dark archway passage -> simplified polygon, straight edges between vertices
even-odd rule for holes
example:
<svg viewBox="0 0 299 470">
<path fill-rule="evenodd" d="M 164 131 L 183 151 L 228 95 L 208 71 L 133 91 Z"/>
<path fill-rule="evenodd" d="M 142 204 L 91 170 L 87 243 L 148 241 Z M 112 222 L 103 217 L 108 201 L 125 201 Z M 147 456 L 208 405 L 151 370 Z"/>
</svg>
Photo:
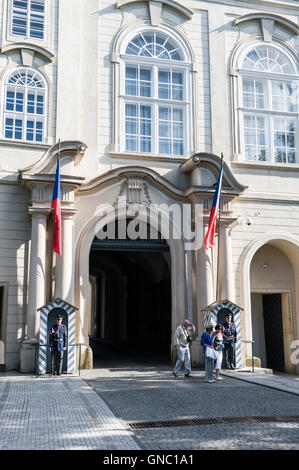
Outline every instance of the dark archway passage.
<svg viewBox="0 0 299 470">
<path fill-rule="evenodd" d="M 171 333 L 171 273 L 169 246 L 162 240 L 122 240 L 102 241 L 95 239 L 90 252 L 90 271 L 92 306 L 92 312 L 90 328 L 90 345 L 93 349 L 94 363 L 99 366 L 105 355 L 109 355 L 112 349 L 115 357 L 119 352 L 119 361 L 127 354 L 151 359 L 155 356 L 162 356 L 166 359 L 170 357 Z"/>
</svg>

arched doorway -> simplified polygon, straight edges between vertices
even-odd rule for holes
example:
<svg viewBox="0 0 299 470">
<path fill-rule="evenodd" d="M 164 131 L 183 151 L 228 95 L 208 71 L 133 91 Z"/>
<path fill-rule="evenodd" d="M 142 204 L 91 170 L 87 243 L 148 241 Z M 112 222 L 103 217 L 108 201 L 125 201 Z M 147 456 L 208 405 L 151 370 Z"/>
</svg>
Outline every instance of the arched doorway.
<svg viewBox="0 0 299 470">
<path fill-rule="evenodd" d="M 275 371 L 284 371 L 290 368 L 289 359 L 289 353 L 290 341 L 294 333 L 294 324 L 292 316 L 296 310 L 295 305 L 296 289 L 294 271 L 290 260 L 283 250 L 274 245 L 275 243 L 269 242 L 258 249 L 252 259 L 250 267 L 251 308 L 252 335 L 254 342 L 254 355 L 260 359 L 262 367 L 273 369 Z"/>
<path fill-rule="evenodd" d="M 92 244 L 89 257 L 90 290 L 91 298 L 91 319 L 89 329 L 89 343 L 93 351 L 94 365 L 100 365 L 104 355 L 109 354 L 109 350 L 118 351 L 123 358 L 125 354 L 143 355 L 143 357 L 163 356 L 164 360 L 169 358 L 171 341 L 171 260 L 169 246 L 159 233 L 156 239 L 147 238 L 131 240 L 128 236 L 124 239 L 119 238 L 102 240 L 95 236 Z M 150 228 L 148 224 L 146 233 L 150 234 Z M 106 225 L 104 231 L 110 232 Z"/>
</svg>

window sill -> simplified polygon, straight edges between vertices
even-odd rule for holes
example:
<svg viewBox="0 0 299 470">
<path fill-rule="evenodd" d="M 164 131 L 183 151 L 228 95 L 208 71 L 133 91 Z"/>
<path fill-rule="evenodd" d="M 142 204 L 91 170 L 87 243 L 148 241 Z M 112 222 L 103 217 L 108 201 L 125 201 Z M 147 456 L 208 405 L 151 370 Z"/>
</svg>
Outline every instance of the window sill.
<svg viewBox="0 0 299 470">
<path fill-rule="evenodd" d="M 3 146 L 11 147 L 15 147 L 28 149 L 47 150 L 51 147 L 51 145 L 43 143 L 35 142 L 31 142 L 15 140 L 0 139 L 0 146 L 5 147 Z"/>
<path fill-rule="evenodd" d="M 136 153 L 132 152 L 128 153 L 124 152 L 114 152 L 110 151 L 109 154 L 110 157 L 113 158 L 128 160 L 145 160 L 155 162 L 163 162 L 180 163 L 184 163 L 189 157 L 185 155 L 186 156 L 178 156 L 158 154 L 142 153 Z"/>
<path fill-rule="evenodd" d="M 248 168 L 252 168 L 270 170 L 288 171 L 299 172 L 299 165 L 298 163 L 292 164 L 286 164 L 267 162 L 260 162 L 252 161 L 254 162 L 246 161 L 232 161 L 231 164 L 232 167 Z"/>
</svg>

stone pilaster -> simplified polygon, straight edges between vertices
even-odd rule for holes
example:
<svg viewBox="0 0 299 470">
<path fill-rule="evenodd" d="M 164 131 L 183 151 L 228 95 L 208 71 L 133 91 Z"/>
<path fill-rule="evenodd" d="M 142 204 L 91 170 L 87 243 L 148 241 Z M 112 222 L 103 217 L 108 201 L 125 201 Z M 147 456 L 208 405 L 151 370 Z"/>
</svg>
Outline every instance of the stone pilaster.
<svg viewBox="0 0 299 470">
<path fill-rule="evenodd" d="M 55 298 L 60 298 L 72 304 L 74 301 L 74 275 L 73 271 L 74 263 L 74 234 L 73 217 L 74 211 L 62 211 L 62 256 L 56 255 L 55 280 Z"/>
<path fill-rule="evenodd" d="M 47 211 L 30 210 L 32 219 L 31 226 L 30 268 L 29 273 L 28 298 L 27 310 L 26 314 L 27 332 L 26 339 L 23 343 L 20 353 L 20 368 L 21 372 L 30 372 L 34 371 L 35 345 L 38 341 L 39 331 L 39 316 L 37 310 L 46 304 L 46 242 L 47 220 Z"/>
</svg>

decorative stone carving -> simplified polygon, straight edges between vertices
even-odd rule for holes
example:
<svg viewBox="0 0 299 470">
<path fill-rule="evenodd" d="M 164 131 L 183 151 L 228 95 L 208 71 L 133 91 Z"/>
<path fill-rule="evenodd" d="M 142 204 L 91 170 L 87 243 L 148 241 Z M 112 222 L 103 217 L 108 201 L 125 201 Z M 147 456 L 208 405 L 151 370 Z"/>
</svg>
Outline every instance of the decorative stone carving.
<svg viewBox="0 0 299 470">
<path fill-rule="evenodd" d="M 149 187 L 145 180 L 141 176 L 130 175 L 126 179 L 122 181 L 120 188 L 117 199 L 119 198 L 124 196 L 126 189 L 126 200 L 128 204 L 137 204 L 146 203 L 150 204 L 151 202 Z M 114 204 L 115 205 L 117 204 L 117 200 L 116 200 Z"/>
</svg>

